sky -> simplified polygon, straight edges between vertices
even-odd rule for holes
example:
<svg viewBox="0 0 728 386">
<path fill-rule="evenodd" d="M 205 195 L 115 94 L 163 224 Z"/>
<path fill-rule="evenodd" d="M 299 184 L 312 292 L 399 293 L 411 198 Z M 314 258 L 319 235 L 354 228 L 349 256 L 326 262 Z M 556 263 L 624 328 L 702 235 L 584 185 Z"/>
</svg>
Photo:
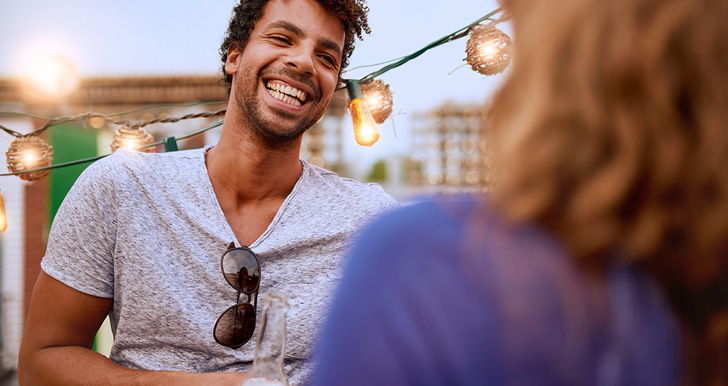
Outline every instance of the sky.
<svg viewBox="0 0 728 386">
<path fill-rule="evenodd" d="M 229 20 L 234 0 L 181 1 L 177 0 L 130 0 L 120 1 L 98 0 L 0 0 L 0 78 L 32 76 L 32 68 L 50 55 L 62 55 L 72 62 L 81 77 L 152 75 L 217 75 L 220 64 L 218 49 Z M 438 106 L 447 100 L 462 103 L 482 103 L 490 98 L 505 75 L 485 76 L 472 70 L 464 63 L 466 37 L 433 49 L 414 60 L 379 77 L 390 86 L 394 96 L 394 115 L 381 126 L 380 152 L 406 152 L 409 145 L 406 134 L 411 115 Z M 358 66 L 372 65 L 411 54 L 431 42 L 460 29 L 498 8 L 497 0 L 454 0 L 430 2 L 419 0 L 368 0 L 371 33 L 358 43 L 345 78 L 360 78 L 382 66 L 353 69 Z M 502 29 L 508 33 L 508 25 L 501 24 Z"/>
</svg>

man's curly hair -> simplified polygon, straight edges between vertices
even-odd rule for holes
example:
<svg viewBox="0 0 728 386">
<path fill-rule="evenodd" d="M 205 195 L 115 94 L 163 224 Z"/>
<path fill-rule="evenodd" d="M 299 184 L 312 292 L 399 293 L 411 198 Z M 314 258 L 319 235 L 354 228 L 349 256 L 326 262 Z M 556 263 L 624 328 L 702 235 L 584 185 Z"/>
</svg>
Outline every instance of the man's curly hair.
<svg viewBox="0 0 728 386">
<path fill-rule="evenodd" d="M 232 75 L 225 73 L 225 65 L 227 58 L 227 51 L 231 44 L 236 44 L 242 51 L 247 44 L 254 26 L 263 16 L 264 8 L 269 0 L 241 0 L 239 4 L 234 8 L 227 32 L 220 48 L 223 78 L 229 93 L 232 82 Z M 355 37 L 362 40 L 362 32 L 371 33 L 367 17 L 369 9 L 364 0 L 317 0 L 328 12 L 339 17 L 344 27 L 345 36 L 342 59 L 339 75 L 343 69 L 348 66 L 350 57 L 354 49 Z"/>
</svg>

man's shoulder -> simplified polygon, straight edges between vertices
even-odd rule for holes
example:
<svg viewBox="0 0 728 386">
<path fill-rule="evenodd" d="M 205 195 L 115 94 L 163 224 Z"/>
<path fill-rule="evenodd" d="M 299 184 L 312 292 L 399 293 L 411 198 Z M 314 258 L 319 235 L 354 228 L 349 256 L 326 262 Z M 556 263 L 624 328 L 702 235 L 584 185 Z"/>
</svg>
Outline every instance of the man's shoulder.
<svg viewBox="0 0 728 386">
<path fill-rule="evenodd" d="M 307 175 L 306 180 L 307 183 L 317 186 L 322 189 L 340 190 L 366 193 L 373 192 L 381 192 L 386 195 L 380 185 L 375 183 L 366 183 L 351 178 L 339 176 L 338 174 L 330 170 L 304 162 L 304 171 Z"/>
<path fill-rule="evenodd" d="M 108 162 L 131 167 L 156 166 L 162 164 L 168 164 L 175 165 L 187 162 L 198 160 L 206 149 L 205 148 L 159 153 L 150 153 L 142 152 L 121 148 L 108 157 Z"/>
<path fill-rule="evenodd" d="M 392 196 L 385 192 L 381 185 L 374 183 L 366 183 L 350 178 L 340 176 L 332 171 L 313 165 L 304 162 L 304 168 L 305 178 L 302 182 L 306 185 L 306 189 L 313 191 L 316 195 L 327 197 L 327 199 L 338 199 L 355 203 L 359 202 L 364 203 L 374 203 L 385 208 L 400 206 Z"/>
<path fill-rule="evenodd" d="M 141 175 L 145 174 L 162 175 L 166 172 L 170 172 L 178 170 L 185 170 L 201 156 L 203 149 L 186 150 L 174 152 L 162 153 L 148 153 L 120 148 L 109 156 L 94 163 L 87 169 L 89 174 L 94 174 L 109 177 L 121 177 L 124 175 Z"/>
</svg>

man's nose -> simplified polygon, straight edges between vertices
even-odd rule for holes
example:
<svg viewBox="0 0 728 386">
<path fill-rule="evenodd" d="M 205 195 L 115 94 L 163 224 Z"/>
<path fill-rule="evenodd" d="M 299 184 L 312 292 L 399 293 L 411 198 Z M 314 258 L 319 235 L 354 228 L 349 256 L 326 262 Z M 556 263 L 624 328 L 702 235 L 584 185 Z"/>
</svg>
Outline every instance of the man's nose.
<svg viewBox="0 0 728 386">
<path fill-rule="evenodd" d="M 304 47 L 300 47 L 291 51 L 287 58 L 287 65 L 294 68 L 298 72 L 303 75 L 309 77 L 314 76 L 316 72 L 314 64 L 314 51 L 309 48 Z"/>
</svg>

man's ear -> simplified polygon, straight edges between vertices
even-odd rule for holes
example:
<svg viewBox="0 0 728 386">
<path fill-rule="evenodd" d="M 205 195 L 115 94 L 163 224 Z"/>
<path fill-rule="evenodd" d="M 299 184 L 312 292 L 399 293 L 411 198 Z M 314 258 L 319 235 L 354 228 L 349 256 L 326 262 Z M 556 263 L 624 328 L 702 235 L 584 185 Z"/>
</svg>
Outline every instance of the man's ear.
<svg viewBox="0 0 728 386">
<path fill-rule="evenodd" d="M 226 74 L 235 75 L 239 67 L 239 62 L 241 55 L 241 51 L 238 49 L 236 44 L 230 44 L 227 50 L 227 59 L 225 65 L 225 70 Z"/>
</svg>

